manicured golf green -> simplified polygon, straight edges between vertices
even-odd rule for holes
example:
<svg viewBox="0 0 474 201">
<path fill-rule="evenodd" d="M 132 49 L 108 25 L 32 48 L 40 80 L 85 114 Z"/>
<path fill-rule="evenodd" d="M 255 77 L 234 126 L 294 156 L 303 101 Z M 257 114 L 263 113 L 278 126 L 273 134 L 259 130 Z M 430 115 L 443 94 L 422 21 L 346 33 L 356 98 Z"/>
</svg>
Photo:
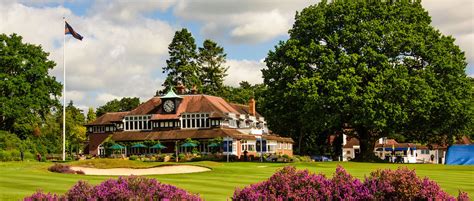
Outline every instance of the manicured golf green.
<svg viewBox="0 0 474 201">
<path fill-rule="evenodd" d="M 264 180 L 270 176 L 279 168 L 289 165 L 293 165 L 300 169 L 308 169 L 313 172 L 325 174 L 329 176 L 333 174 L 337 165 L 341 165 L 350 173 L 358 178 L 362 178 L 373 170 L 390 168 L 395 169 L 399 166 L 406 166 L 411 169 L 415 169 L 418 175 L 422 177 L 426 176 L 438 182 L 442 188 L 451 194 L 456 196 L 459 189 L 468 192 L 470 197 L 474 197 L 474 166 L 456 166 L 421 164 L 381 164 L 348 162 L 296 163 L 268 163 L 246 162 L 225 163 L 217 162 L 194 162 L 189 164 L 211 167 L 212 171 L 199 173 L 149 176 L 155 178 L 164 183 L 172 184 L 185 189 L 191 192 L 198 193 L 206 200 L 225 200 L 232 195 L 236 187 L 243 187 L 249 184 Z M 0 200 L 18 200 L 33 193 L 39 188 L 47 192 L 63 193 L 79 180 L 86 180 L 92 183 L 96 184 L 110 177 L 106 176 L 71 175 L 48 172 L 47 168 L 54 163 L 22 162 L 0 162 Z M 107 159 L 76 162 L 70 163 L 73 165 L 94 166 L 102 168 L 125 167 L 145 168 L 165 164 L 134 161 L 128 161 Z"/>
</svg>

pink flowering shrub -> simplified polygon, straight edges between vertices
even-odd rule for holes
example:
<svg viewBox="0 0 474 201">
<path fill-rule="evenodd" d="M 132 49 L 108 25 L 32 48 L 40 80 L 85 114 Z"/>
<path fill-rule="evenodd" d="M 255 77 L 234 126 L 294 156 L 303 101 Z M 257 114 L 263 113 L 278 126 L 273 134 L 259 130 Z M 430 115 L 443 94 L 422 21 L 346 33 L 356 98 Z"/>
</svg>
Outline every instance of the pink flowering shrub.
<svg viewBox="0 0 474 201">
<path fill-rule="evenodd" d="M 243 189 L 237 189 L 234 193 L 233 200 L 332 200 L 333 191 L 332 182 L 323 175 L 310 174 L 307 170 L 301 171 L 297 171 L 293 166 L 287 166 L 273 175 L 266 181 L 251 185 Z"/>
<path fill-rule="evenodd" d="M 55 194 L 51 194 L 51 193 L 46 194 L 40 191 L 37 191 L 37 192 L 28 197 L 24 198 L 24 201 L 61 201 L 66 199 L 64 198 L 66 197 Z"/>
<path fill-rule="evenodd" d="M 469 200 L 468 194 L 460 191 L 457 198 L 452 197 L 441 189 L 437 183 L 426 178 L 422 179 L 416 176 L 415 171 L 404 168 L 400 168 L 396 170 L 378 170 L 371 173 L 363 182 L 347 173 L 343 168 L 339 166 L 331 179 L 328 179 L 323 175 L 310 174 L 307 170 L 297 171 L 295 167 L 287 166 L 277 172 L 266 181 L 251 185 L 242 189 L 236 189 L 232 198 L 234 200 L 463 200 Z"/>
<path fill-rule="evenodd" d="M 154 179 L 144 178 L 146 177 L 131 176 L 127 177 L 120 177 L 117 179 L 110 179 L 103 182 L 99 185 L 93 186 L 84 181 L 80 181 L 71 188 L 65 195 L 45 194 L 39 191 L 32 195 L 23 200 L 30 201 L 42 200 L 49 201 L 76 200 L 146 200 L 201 200 L 199 196 L 189 193 L 184 190 L 171 185 L 163 184 Z"/>
<path fill-rule="evenodd" d="M 48 171 L 60 173 L 73 174 L 83 174 L 85 173 L 81 170 L 75 171 L 70 168 L 70 166 L 62 164 L 57 163 L 47 169 L 50 170 Z"/>
</svg>

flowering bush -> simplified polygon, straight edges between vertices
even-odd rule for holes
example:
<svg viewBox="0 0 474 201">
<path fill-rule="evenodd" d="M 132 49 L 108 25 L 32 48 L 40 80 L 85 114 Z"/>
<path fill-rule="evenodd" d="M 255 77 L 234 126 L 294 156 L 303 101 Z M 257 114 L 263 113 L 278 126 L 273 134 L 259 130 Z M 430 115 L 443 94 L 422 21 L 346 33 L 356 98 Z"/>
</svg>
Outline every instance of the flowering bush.
<svg viewBox="0 0 474 201">
<path fill-rule="evenodd" d="M 83 170 L 75 171 L 70 168 L 70 166 L 62 164 L 57 164 L 57 163 L 47 169 L 50 170 L 48 171 L 60 173 L 73 174 L 84 174 Z"/>
<path fill-rule="evenodd" d="M 112 179 L 107 180 L 96 186 L 93 186 L 84 181 L 80 181 L 71 188 L 65 195 L 45 194 L 39 191 L 30 196 L 23 199 L 29 201 L 38 200 L 54 201 L 65 200 L 201 200 L 198 195 L 191 194 L 182 189 L 180 189 L 172 185 L 162 184 L 156 180 L 143 177 L 131 176 L 129 177 L 120 177 L 116 180 Z"/>
<path fill-rule="evenodd" d="M 456 198 L 452 197 L 441 189 L 437 183 L 426 178 L 422 179 L 416 176 L 415 171 L 404 168 L 400 168 L 396 170 L 378 170 L 373 172 L 362 182 L 349 174 L 341 167 L 337 167 L 336 171 L 331 180 L 322 175 L 310 174 L 307 170 L 297 171 L 294 167 L 288 166 L 273 175 L 266 181 L 251 185 L 242 189 L 236 189 L 233 196 L 233 200 L 456 200 Z M 470 200 L 468 194 L 460 191 L 457 200 Z"/>
</svg>

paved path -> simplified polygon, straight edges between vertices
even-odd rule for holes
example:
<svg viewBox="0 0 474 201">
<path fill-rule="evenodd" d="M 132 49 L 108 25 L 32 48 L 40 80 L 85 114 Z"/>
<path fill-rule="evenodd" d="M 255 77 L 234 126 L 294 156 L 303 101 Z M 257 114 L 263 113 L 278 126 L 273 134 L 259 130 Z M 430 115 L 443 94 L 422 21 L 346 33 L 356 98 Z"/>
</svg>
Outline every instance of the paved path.
<svg viewBox="0 0 474 201">
<path fill-rule="evenodd" d="M 71 169 L 76 171 L 81 170 L 87 175 L 150 175 L 169 174 L 173 174 L 192 173 L 210 171 L 210 169 L 208 168 L 196 166 L 186 165 L 174 165 L 170 166 L 162 166 L 158 167 L 141 169 L 123 168 L 100 169 L 96 168 L 80 167 L 71 167 Z"/>
</svg>

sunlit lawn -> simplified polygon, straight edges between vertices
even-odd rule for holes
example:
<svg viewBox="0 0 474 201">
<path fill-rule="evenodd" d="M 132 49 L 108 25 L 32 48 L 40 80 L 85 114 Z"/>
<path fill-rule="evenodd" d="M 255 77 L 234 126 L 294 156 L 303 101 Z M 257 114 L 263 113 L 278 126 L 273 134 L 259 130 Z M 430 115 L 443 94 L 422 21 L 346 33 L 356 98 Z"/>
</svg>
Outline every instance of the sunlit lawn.
<svg viewBox="0 0 474 201">
<path fill-rule="evenodd" d="M 236 187 L 243 187 L 249 184 L 264 180 L 273 174 L 277 169 L 287 165 L 293 165 L 300 169 L 307 169 L 317 173 L 321 172 L 329 176 L 333 174 L 337 165 L 341 165 L 350 173 L 358 178 L 362 178 L 373 170 L 390 168 L 395 169 L 399 166 L 406 166 L 411 169 L 415 169 L 419 176 L 426 176 L 438 182 L 442 188 L 451 194 L 456 196 L 459 189 L 468 192 L 470 196 L 474 196 L 474 166 L 456 166 L 421 164 L 384 164 L 343 162 L 303 163 L 273 163 L 239 162 L 232 163 L 216 162 L 194 162 L 189 164 L 210 167 L 212 171 L 200 173 L 149 176 L 157 179 L 162 182 L 172 184 L 185 189 L 191 192 L 198 193 L 206 200 L 225 200 L 232 195 Z M 86 180 L 92 183 L 97 184 L 111 176 L 102 176 L 71 175 L 47 172 L 47 168 L 53 163 L 23 162 L 0 162 L 0 200 L 18 200 L 33 193 L 39 188 L 47 192 L 63 193 L 79 180 Z M 94 160 L 74 162 L 70 165 L 93 166 L 103 168 L 124 167 L 143 168 L 175 163 L 155 163 L 106 159 L 107 160 Z"/>
</svg>

